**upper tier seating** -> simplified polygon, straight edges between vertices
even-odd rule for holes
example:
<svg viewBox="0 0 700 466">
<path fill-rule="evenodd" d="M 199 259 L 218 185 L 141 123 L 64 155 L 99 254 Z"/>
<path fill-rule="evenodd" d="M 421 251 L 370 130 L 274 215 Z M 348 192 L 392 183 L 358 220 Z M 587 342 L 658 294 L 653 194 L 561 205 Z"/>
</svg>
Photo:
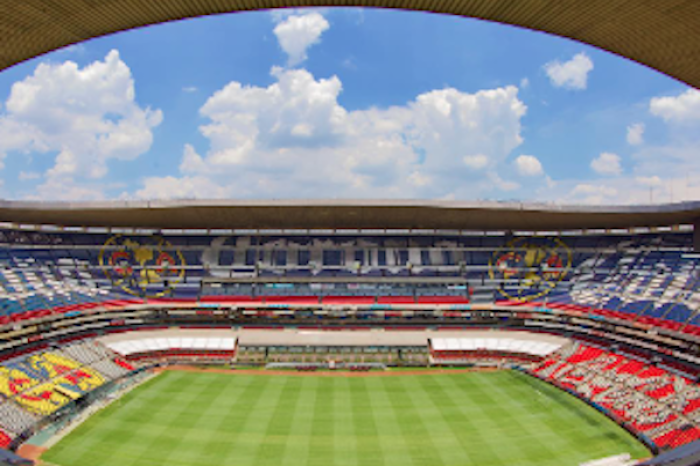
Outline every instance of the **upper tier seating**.
<svg viewBox="0 0 700 466">
<path fill-rule="evenodd" d="M 697 257 L 685 254 L 681 251 L 659 251 L 639 248 L 612 255 L 603 263 L 609 269 L 597 268 L 596 259 L 592 259 L 582 264 L 573 280 L 573 285 L 569 297 L 560 295 L 552 299 L 562 303 L 571 302 L 598 309 L 604 309 L 631 315 L 640 322 L 654 324 L 656 319 L 664 319 L 683 324 L 690 322 L 700 309 L 700 262 Z"/>
<path fill-rule="evenodd" d="M 52 309 L 80 309 L 82 305 L 98 303 L 116 296 L 110 289 L 99 287 L 90 273 L 80 270 L 79 265 L 74 269 L 61 269 L 41 263 L 31 257 L 21 259 L 5 254 L 5 258 L 0 254 L 0 315 L 8 315 L 23 313 L 38 316 L 50 314 Z"/>
<path fill-rule="evenodd" d="M 473 235 L 343 236 L 268 235 L 244 236 L 175 235 L 164 238 L 151 235 L 120 236 L 98 233 L 39 232 L 0 229 L 0 325 L 61 313 L 80 313 L 87 310 L 132 303 L 135 297 L 165 304 L 170 299 L 219 302 L 217 296 L 270 304 L 329 304 L 342 305 L 461 304 L 491 302 L 504 296 L 510 299 L 534 298 L 550 305 L 581 305 L 602 316 L 629 319 L 640 323 L 700 335 L 700 257 L 692 255 L 692 235 L 685 233 L 636 235 L 569 235 L 557 239 L 516 237 L 515 243 L 506 237 Z M 342 277 L 348 283 L 222 283 L 202 285 L 204 278 L 217 278 Z M 352 283 L 354 277 L 373 278 L 395 277 L 426 278 L 425 282 L 375 283 Z M 546 264 L 538 264 L 530 246 L 555 253 Z M 427 280 L 433 276 L 448 279 L 440 285 Z M 560 276 L 558 267 L 570 261 L 570 266 Z"/>
</svg>

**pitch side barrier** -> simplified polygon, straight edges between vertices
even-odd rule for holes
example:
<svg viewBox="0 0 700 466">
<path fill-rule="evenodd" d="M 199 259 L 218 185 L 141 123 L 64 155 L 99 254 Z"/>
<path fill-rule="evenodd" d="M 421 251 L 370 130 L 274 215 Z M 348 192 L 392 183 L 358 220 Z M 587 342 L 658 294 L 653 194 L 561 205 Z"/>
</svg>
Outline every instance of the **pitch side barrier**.
<svg viewBox="0 0 700 466">
<path fill-rule="evenodd" d="M 526 377 L 530 377 L 538 379 L 551 385 L 567 393 L 584 402 L 595 409 L 600 412 L 620 426 L 651 450 L 654 455 L 657 455 L 660 451 L 656 444 L 647 437 L 633 428 L 630 424 L 619 417 L 604 407 L 597 404 L 568 388 L 561 385 L 555 381 L 544 378 L 535 373 L 530 372 L 520 366 L 513 368 Z"/>
</svg>

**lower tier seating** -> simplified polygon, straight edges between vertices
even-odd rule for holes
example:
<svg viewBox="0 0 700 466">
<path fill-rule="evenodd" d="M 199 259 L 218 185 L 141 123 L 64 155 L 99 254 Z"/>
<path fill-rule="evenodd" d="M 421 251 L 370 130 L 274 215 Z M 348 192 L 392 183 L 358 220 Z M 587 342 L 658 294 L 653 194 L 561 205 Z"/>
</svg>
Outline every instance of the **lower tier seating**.
<svg viewBox="0 0 700 466">
<path fill-rule="evenodd" d="M 45 416 L 49 416 L 68 404 L 95 389 L 134 370 L 133 366 L 121 360 L 118 355 L 95 341 L 89 340 L 70 344 L 59 349 L 40 350 L 34 353 L 26 354 L 4 362 L 0 366 L 0 442 L 6 437 L 11 440 L 29 430 Z"/>
<path fill-rule="evenodd" d="M 637 432 L 644 435 L 661 448 L 678 446 L 700 438 L 700 386 L 687 378 L 641 360 L 588 345 L 578 343 L 553 354 L 532 369 L 532 373 L 559 386 L 570 390 L 604 408 Z"/>
</svg>

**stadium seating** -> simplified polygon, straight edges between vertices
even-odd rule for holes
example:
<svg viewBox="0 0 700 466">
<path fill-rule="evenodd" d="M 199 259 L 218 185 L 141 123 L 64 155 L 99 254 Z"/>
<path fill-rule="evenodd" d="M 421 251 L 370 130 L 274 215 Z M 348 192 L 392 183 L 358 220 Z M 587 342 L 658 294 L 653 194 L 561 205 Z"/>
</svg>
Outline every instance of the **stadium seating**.
<svg viewBox="0 0 700 466">
<path fill-rule="evenodd" d="M 0 448 L 4 448 L 7 449 L 11 444 L 13 437 L 8 433 L 1 430 L 0 431 Z"/>
<path fill-rule="evenodd" d="M 197 309 L 191 314 L 204 323 L 219 305 L 229 306 L 220 317 L 251 322 L 284 318 L 320 322 L 333 312 L 335 317 L 367 323 L 418 318 L 433 319 L 429 325 L 467 319 L 482 309 L 491 322 L 504 317 L 491 312 L 491 304 L 523 310 L 520 322 L 526 322 L 530 313 L 560 311 L 597 320 L 622 320 L 631 327 L 700 337 L 700 256 L 692 254 L 692 234 L 685 232 L 635 234 L 606 232 L 565 235 L 556 238 L 460 233 L 390 233 L 374 235 L 249 234 L 222 236 L 197 232 L 166 235 L 58 231 L 36 232 L 0 228 L 0 327 L 9 332 L 29 326 L 108 311 L 155 306 L 162 312 Z M 495 339 L 479 342 L 434 338 L 431 357 L 438 363 L 467 362 L 474 359 L 509 358 L 538 363 L 535 373 L 596 403 L 662 447 L 678 446 L 699 437 L 700 404 L 697 386 L 686 377 L 641 359 L 582 344 L 572 348 L 536 348 L 529 343 Z M 3 351 L 0 367 L 0 442 L 15 438 L 40 420 L 81 396 L 134 370 L 140 359 L 207 357 L 220 363 L 236 356 L 235 340 L 199 339 L 180 340 L 132 339 L 107 348 L 89 339 L 62 344 L 22 341 L 42 345 Z M 94 332 L 125 328 L 124 316 L 117 316 Z M 334 306 L 331 312 L 319 306 Z"/>
<path fill-rule="evenodd" d="M 604 349 L 578 343 L 548 357 L 533 369 L 532 373 L 559 386 L 573 391 L 582 397 L 607 410 L 634 430 L 650 439 L 659 447 L 674 447 L 700 438 L 700 386 L 687 378 L 645 361 L 621 354 L 616 354 Z"/>
<path fill-rule="evenodd" d="M 92 340 L 74 342 L 56 350 L 31 352 L 0 364 L 0 390 L 3 400 L 0 404 L 0 432 L 4 433 L 8 442 L 27 431 L 39 422 L 42 417 L 51 415 L 59 409 L 111 380 L 117 379 L 133 371 L 134 367 L 120 360 L 114 352 Z"/>
<path fill-rule="evenodd" d="M 31 413 L 21 408 L 15 403 L 9 400 L 1 404 L 0 405 L 0 426 L 6 433 L 10 433 L 15 435 L 23 433 L 38 421 L 38 417 Z"/>
<path fill-rule="evenodd" d="M 158 237 L 150 235 L 111 235 L 104 233 L 37 232 L 0 229 L 0 325 L 63 314 L 76 314 L 143 302 L 144 297 L 153 303 L 246 302 L 266 304 L 311 305 L 319 303 L 337 305 L 469 304 L 475 295 L 487 302 L 502 297 L 518 300 L 535 298 L 550 305 L 580 305 L 604 317 L 618 318 L 700 336 L 700 292 L 695 292 L 700 280 L 700 258 L 691 254 L 693 240 L 689 234 L 566 236 L 554 241 L 545 237 L 514 241 L 502 237 L 421 235 L 369 236 L 210 236 L 199 234 Z M 518 263 L 528 258 L 517 250 L 537 247 L 558 253 L 536 272 L 517 272 Z M 444 283 L 397 282 L 351 283 L 355 277 L 380 280 L 408 278 L 445 279 Z M 279 283 L 283 277 L 341 279 L 331 283 Z M 237 278 L 241 282 L 211 284 L 212 277 Z M 266 276 L 278 281 L 273 284 L 253 281 Z M 514 243 L 514 252 L 505 251 Z M 468 280 L 473 290 L 463 283 Z"/>
</svg>

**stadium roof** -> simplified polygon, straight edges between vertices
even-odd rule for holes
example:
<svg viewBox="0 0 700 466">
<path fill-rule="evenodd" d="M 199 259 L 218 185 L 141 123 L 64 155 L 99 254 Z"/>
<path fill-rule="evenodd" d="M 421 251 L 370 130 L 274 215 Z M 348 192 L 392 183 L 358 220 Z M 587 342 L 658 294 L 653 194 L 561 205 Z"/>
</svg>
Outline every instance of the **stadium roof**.
<svg viewBox="0 0 700 466">
<path fill-rule="evenodd" d="M 349 200 L 284 200 L 262 201 L 217 200 L 207 201 L 183 200 L 179 201 L 118 201 L 66 203 L 11 201 L 0 201 L 0 221 L 36 225 L 46 224 L 82 227 L 116 227 L 160 229 L 417 229 L 548 231 L 607 228 L 658 227 L 693 223 L 700 218 L 700 202 L 642 206 L 563 206 L 547 204 L 495 202 Z"/>
<path fill-rule="evenodd" d="M 162 0 L 147 2 L 140 0 L 113 0 L 105 1 L 83 0 L 0 0 L 0 70 L 47 52 L 99 36 L 156 23 L 226 12 L 284 7 L 319 6 L 341 6 L 380 7 L 428 11 L 479 18 L 543 31 L 577 40 L 623 56 L 649 66 L 700 89 L 700 2 L 693 0 L 448 0 L 441 1 L 413 0 Z"/>
</svg>

